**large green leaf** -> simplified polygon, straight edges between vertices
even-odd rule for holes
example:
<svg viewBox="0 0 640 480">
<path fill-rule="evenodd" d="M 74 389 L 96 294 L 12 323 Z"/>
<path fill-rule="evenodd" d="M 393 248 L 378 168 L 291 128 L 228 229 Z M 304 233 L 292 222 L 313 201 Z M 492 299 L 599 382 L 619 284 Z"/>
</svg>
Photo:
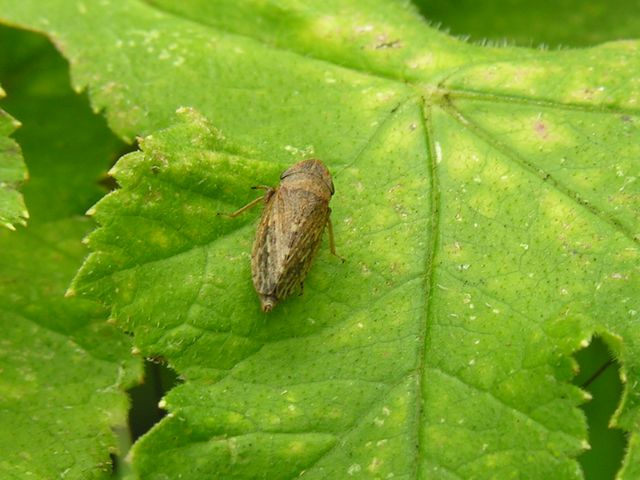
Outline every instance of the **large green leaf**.
<svg viewBox="0 0 640 480">
<path fill-rule="evenodd" d="M 412 9 L 398 1 L 304 3 L 291 1 L 222 2 L 121 1 L 116 4 L 0 0 L 4 20 L 48 33 L 70 61 L 76 88 L 89 87 L 95 108 L 105 108 L 111 127 L 124 138 L 154 132 L 142 142 L 142 151 L 123 158 L 113 171 L 123 188 L 100 202 L 94 212 L 102 226 L 88 240 L 93 251 L 72 289 L 112 304 L 112 317 L 133 335 L 142 354 L 163 356 L 188 380 L 165 399 L 171 414 L 133 448 L 132 467 L 143 478 L 292 478 L 304 472 L 306 478 L 581 478 L 576 456 L 587 446 L 586 425 L 578 406 L 586 397 L 568 382 L 574 374 L 570 353 L 587 344 L 593 332 L 604 333 L 623 365 L 624 399 L 612 422 L 629 432 L 630 442 L 621 478 L 637 478 L 640 387 L 637 317 L 639 208 L 638 181 L 638 42 L 621 42 L 581 51 L 549 53 L 516 48 L 488 49 L 463 44 L 427 27 Z M 324 159 L 335 175 L 334 219 L 340 253 L 349 260 L 344 264 L 321 252 L 305 285 L 304 296 L 289 299 L 268 316 L 261 315 L 251 286 L 248 259 L 256 214 L 232 221 L 214 215 L 238 207 L 251 198 L 250 185 L 275 182 L 282 167 L 311 154 Z"/>
<path fill-rule="evenodd" d="M 139 373 L 139 367 L 130 359 L 130 340 L 106 321 L 108 311 L 95 302 L 79 299 L 65 299 L 63 294 L 84 254 L 81 239 L 92 227 L 91 222 L 79 215 L 100 195 L 97 186 L 98 172 L 105 170 L 115 147 L 120 147 L 101 120 L 92 115 L 86 103 L 71 92 L 68 86 L 63 90 L 56 90 L 57 78 L 65 78 L 66 66 L 45 41 L 31 43 L 34 36 L 10 32 L 3 28 L 0 32 L 0 50 L 12 45 L 35 45 L 34 49 L 16 50 L 10 59 L 5 56 L 0 64 L 0 78 L 6 83 L 10 96 L 5 108 L 23 119 L 24 125 L 16 135 L 22 146 L 31 172 L 31 181 L 25 189 L 25 198 L 33 215 L 29 227 L 15 232 L 0 232 L 0 325 L 3 331 L 0 346 L 0 452 L 0 478 L 109 478 L 112 467 L 109 452 L 115 453 L 118 443 L 112 429 L 118 429 L 126 439 L 127 401 L 122 391 Z M 82 125 L 87 139 L 78 138 L 77 125 Z"/>
</svg>

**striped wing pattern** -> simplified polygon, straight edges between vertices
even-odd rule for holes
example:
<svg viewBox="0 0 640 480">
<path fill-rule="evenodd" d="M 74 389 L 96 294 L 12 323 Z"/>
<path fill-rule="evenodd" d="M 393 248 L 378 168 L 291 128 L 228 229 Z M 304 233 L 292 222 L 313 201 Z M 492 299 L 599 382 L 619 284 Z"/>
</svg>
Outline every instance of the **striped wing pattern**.
<svg viewBox="0 0 640 480">
<path fill-rule="evenodd" d="M 272 295 L 280 300 L 289 295 L 298 286 L 302 284 L 310 268 L 312 261 L 321 242 L 322 235 L 329 216 L 329 210 L 327 202 L 308 190 L 287 188 L 280 186 L 267 202 L 258 229 L 253 249 L 252 269 L 254 285 L 259 294 Z"/>
</svg>

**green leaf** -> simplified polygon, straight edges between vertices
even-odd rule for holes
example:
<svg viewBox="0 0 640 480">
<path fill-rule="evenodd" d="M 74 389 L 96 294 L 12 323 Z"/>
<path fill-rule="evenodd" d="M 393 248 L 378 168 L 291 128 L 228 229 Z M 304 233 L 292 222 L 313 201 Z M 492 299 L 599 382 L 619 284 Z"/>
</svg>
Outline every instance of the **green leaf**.
<svg viewBox="0 0 640 480">
<path fill-rule="evenodd" d="M 0 362 L 3 367 L 0 389 L 0 444 L 3 454 L 0 464 L 0 475 L 5 478 L 56 478 L 63 474 L 68 478 L 107 478 L 112 468 L 108 453 L 115 450 L 115 440 L 111 428 L 126 429 L 127 400 L 120 389 L 132 382 L 133 364 L 127 358 L 129 348 L 123 335 L 105 322 L 107 312 L 93 301 L 63 298 L 64 289 L 83 254 L 80 239 L 91 226 L 85 219 L 71 218 L 32 227 L 28 230 L 15 233 L 0 233 L 0 268 L 3 273 L 0 285 L 0 324 L 4 333 L 0 351 Z"/>
<path fill-rule="evenodd" d="M 20 124 L 0 108 L 0 225 L 15 231 L 15 224 L 25 225 L 29 216 L 22 195 L 16 188 L 19 184 L 27 178 L 27 173 L 21 153 L 20 147 L 9 136 Z M 6 95 L 0 87 L 0 99 Z"/>
<path fill-rule="evenodd" d="M 94 226 L 85 218 L 78 216 L 98 197 L 96 169 L 105 170 L 110 158 L 103 153 L 121 144 L 115 140 L 102 121 L 91 114 L 86 103 L 68 89 L 51 93 L 57 78 L 66 76 L 66 65 L 46 42 L 32 42 L 34 36 L 1 28 L 0 45 L 31 45 L 34 49 L 16 50 L 10 61 L 5 56 L 0 66 L 0 76 L 11 94 L 6 107 L 24 120 L 18 136 L 32 175 L 24 196 L 33 216 L 28 228 L 13 232 L 0 232 L 0 324 L 2 331 L 0 346 L 0 425 L 0 478 L 63 478 L 80 479 L 109 478 L 112 468 L 109 453 L 126 446 L 127 399 L 122 390 L 140 374 L 140 367 L 130 357 L 131 340 L 105 321 L 109 312 L 97 303 L 81 299 L 65 299 L 63 293 L 85 253 L 80 239 Z M 93 144 L 77 138 L 77 125 L 83 125 Z M 116 439 L 115 429 L 123 439 Z"/>
<path fill-rule="evenodd" d="M 76 95 L 70 90 L 68 68 L 66 63 L 44 37 L 6 28 L 0 28 L 0 45 L 16 45 L 20 47 L 3 57 L 0 63 L 0 77 L 11 95 L 3 102 L 6 109 L 25 122 L 30 121 L 29 130 L 19 129 L 14 135 L 29 163 L 30 178 L 23 188 L 32 216 L 42 221 L 63 219 L 83 213 L 105 193 L 105 189 L 97 183 L 105 178 L 107 169 L 124 149 L 123 144 L 106 129 L 102 119 L 92 115 L 88 111 L 86 98 Z"/>
<path fill-rule="evenodd" d="M 143 132 L 142 150 L 122 158 L 113 171 L 122 188 L 104 198 L 94 210 L 101 227 L 88 238 L 93 251 L 71 288 L 112 305 L 112 318 L 130 332 L 143 355 L 165 357 L 187 380 L 165 398 L 170 415 L 134 446 L 130 459 L 140 478 L 292 478 L 304 472 L 305 478 L 583 478 L 576 457 L 588 446 L 586 424 L 579 406 L 587 397 L 569 382 L 575 373 L 571 353 L 588 343 L 594 332 L 605 336 L 621 362 L 625 394 L 612 422 L 628 432 L 630 441 L 620 478 L 637 478 L 640 411 L 638 307 L 639 206 L 638 167 L 638 42 L 621 42 L 574 52 L 545 52 L 516 48 L 483 48 L 462 43 L 430 28 L 405 3 L 332 1 L 314 5 L 296 1 L 217 2 L 123 1 L 116 4 L 0 0 L 4 20 L 47 32 L 69 59 L 76 88 L 90 86 L 94 108 L 105 108 L 111 127 L 126 139 Z M 267 316 L 261 314 L 250 281 L 249 258 L 256 213 L 231 221 L 215 214 L 236 209 L 252 198 L 250 185 L 276 183 L 279 171 L 296 160 L 313 155 L 325 160 L 335 176 L 336 194 L 332 204 L 339 253 L 349 259 L 344 265 L 322 250 L 306 282 L 304 296 L 290 298 Z"/>
</svg>

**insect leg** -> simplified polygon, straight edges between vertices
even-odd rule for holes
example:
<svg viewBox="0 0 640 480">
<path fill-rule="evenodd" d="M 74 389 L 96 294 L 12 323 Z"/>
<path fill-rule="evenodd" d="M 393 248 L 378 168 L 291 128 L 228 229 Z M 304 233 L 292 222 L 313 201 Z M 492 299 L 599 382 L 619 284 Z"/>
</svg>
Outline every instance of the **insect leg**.
<svg viewBox="0 0 640 480">
<path fill-rule="evenodd" d="M 265 196 L 266 195 L 262 195 L 236 211 L 229 214 L 223 213 L 218 213 L 218 215 L 228 216 L 226 217 L 234 218 L 238 216 L 247 210 L 248 210 L 256 205 L 261 201 L 262 201 Z"/>
<path fill-rule="evenodd" d="M 258 204 L 262 199 L 268 200 L 275 191 L 272 187 L 266 186 L 260 185 L 262 186 L 254 186 L 250 188 L 255 189 L 261 189 L 266 190 L 265 194 L 253 200 L 246 205 L 236 211 L 229 214 L 223 213 L 218 213 L 218 215 L 226 216 L 230 218 L 234 218 Z"/>
<path fill-rule="evenodd" d="M 327 223 L 329 238 L 329 244 L 331 253 L 337 257 L 341 259 L 342 262 L 345 262 L 345 258 L 344 258 L 336 253 L 335 242 L 333 228 L 331 220 L 331 210 L 329 210 L 329 215 L 327 219 Z"/>
</svg>

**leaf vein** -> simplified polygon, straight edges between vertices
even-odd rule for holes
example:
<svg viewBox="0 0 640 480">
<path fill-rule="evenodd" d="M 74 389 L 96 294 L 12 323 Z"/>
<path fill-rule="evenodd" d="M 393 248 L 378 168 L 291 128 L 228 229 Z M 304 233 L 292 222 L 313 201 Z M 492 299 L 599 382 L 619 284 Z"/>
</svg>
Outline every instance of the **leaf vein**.
<svg viewBox="0 0 640 480">
<path fill-rule="evenodd" d="M 533 164 L 512 148 L 500 141 L 474 121 L 464 116 L 452 103 L 443 104 L 443 110 L 453 117 L 457 122 L 491 147 L 503 154 L 524 171 L 533 175 L 548 185 L 578 206 L 592 215 L 597 219 L 622 235 L 636 245 L 640 246 L 640 238 L 636 238 L 633 233 L 617 220 L 591 203 L 576 192 L 563 184 L 549 173 Z"/>
</svg>

